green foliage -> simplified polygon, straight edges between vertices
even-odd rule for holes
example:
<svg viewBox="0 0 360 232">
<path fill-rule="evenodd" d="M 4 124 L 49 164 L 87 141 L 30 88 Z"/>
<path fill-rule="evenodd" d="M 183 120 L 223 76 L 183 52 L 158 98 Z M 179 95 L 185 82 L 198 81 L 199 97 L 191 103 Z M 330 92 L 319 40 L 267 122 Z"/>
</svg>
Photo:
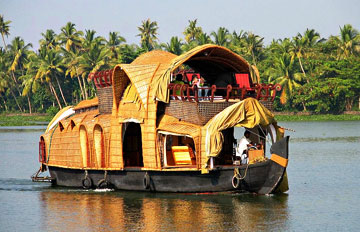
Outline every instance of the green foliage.
<svg viewBox="0 0 360 232">
<path fill-rule="evenodd" d="M 59 108 L 53 106 L 49 106 L 51 107 L 47 108 L 46 112 L 47 114 L 48 115 L 52 117 L 54 117 L 59 110 Z"/>
<path fill-rule="evenodd" d="M 263 83 L 278 83 L 282 85 L 283 90 L 281 95 L 275 97 L 274 108 L 278 111 L 312 111 L 318 113 L 340 113 L 345 110 L 353 110 L 358 108 L 360 96 L 360 36 L 358 31 L 350 25 L 340 27 L 339 34 L 326 39 L 321 39 L 320 34 L 313 29 L 306 29 L 303 34 L 299 33 L 292 38 L 274 39 L 270 45 L 265 46 L 263 42 L 264 38 L 249 31 L 237 30 L 231 33 L 226 27 L 220 27 L 210 33 L 203 30 L 196 19 L 190 20 L 183 32 L 184 37 L 172 36 L 168 42 L 160 43 L 157 38 L 159 28 L 156 21 L 144 20 L 138 28 L 140 40 L 140 44 L 127 44 L 125 39 L 120 32 L 109 32 L 107 39 L 97 35 L 96 31 L 89 29 L 84 32 L 76 29 L 75 24 L 70 22 L 60 29 L 60 33 L 56 34 L 53 29 L 49 29 L 42 33 L 42 38 L 39 42 L 40 47 L 38 51 L 30 50 L 32 46 L 19 37 L 15 37 L 8 45 L 5 40 L 10 33 L 10 28 L 11 21 L 7 21 L 0 14 L 0 31 L 4 46 L 0 50 L 0 110 L 8 112 L 12 111 L 31 112 L 46 112 L 53 114 L 60 108 L 68 104 L 76 104 L 81 100 L 94 98 L 96 94 L 94 84 L 87 79 L 90 72 L 113 68 L 118 63 L 130 63 L 143 53 L 156 49 L 161 49 L 179 55 L 197 46 L 210 43 L 221 45 L 240 55 L 252 65 L 257 66 Z"/>
</svg>

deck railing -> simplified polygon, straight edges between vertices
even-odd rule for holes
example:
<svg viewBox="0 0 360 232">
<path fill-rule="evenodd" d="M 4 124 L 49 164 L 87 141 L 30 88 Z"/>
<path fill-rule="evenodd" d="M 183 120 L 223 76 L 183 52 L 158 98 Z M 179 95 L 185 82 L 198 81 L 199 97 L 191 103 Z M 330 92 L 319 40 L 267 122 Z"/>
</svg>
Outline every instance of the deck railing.
<svg viewBox="0 0 360 232">
<path fill-rule="evenodd" d="M 256 84 L 251 88 L 242 87 L 242 88 L 229 85 L 226 87 L 217 87 L 215 84 L 210 87 L 204 87 L 190 86 L 187 84 L 179 84 L 171 83 L 167 86 L 171 93 L 171 99 L 174 100 L 188 101 L 191 102 L 208 101 L 213 102 L 214 100 L 218 100 L 225 99 L 225 101 L 229 101 L 231 99 L 238 99 L 242 100 L 248 97 L 253 97 L 259 100 L 270 101 L 274 101 L 277 91 L 281 91 L 281 85 L 277 84 Z"/>
</svg>

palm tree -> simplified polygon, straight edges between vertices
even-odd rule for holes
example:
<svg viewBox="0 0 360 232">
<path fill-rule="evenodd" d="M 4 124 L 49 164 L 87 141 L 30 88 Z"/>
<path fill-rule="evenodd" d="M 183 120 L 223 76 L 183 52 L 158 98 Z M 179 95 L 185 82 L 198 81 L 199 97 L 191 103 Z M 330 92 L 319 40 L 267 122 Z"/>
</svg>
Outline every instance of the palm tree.
<svg viewBox="0 0 360 232">
<path fill-rule="evenodd" d="M 268 70 L 269 78 L 269 83 L 279 83 L 283 88 L 280 99 L 281 103 L 285 104 L 290 97 L 291 97 L 294 90 L 302 85 L 299 84 L 303 81 L 303 77 L 300 73 L 296 73 L 294 69 L 294 61 L 291 57 L 291 55 L 287 53 L 283 53 L 282 55 L 274 57 L 273 62 L 273 66 Z"/>
<path fill-rule="evenodd" d="M 15 37 L 14 39 L 8 47 L 10 48 L 10 53 L 12 58 L 12 63 L 10 67 L 10 72 L 15 83 L 15 86 L 20 96 L 22 95 L 19 86 L 19 84 L 16 77 L 15 72 L 17 70 L 21 71 L 21 72 L 20 76 L 25 74 L 24 73 L 24 66 L 27 62 L 28 52 L 29 54 L 29 48 L 33 46 L 32 45 L 31 43 L 25 44 L 24 40 L 19 37 Z M 30 101 L 29 97 L 28 99 L 28 103 Z M 31 109 L 28 110 L 31 111 Z"/>
<path fill-rule="evenodd" d="M 230 35 L 228 30 L 227 29 L 223 27 L 219 27 L 216 33 L 215 31 L 211 32 L 211 37 L 212 35 L 214 39 L 214 43 L 221 46 L 228 46 L 229 42 L 231 38 L 231 35 Z"/>
<path fill-rule="evenodd" d="M 77 31 L 75 28 L 75 24 L 68 22 L 65 26 L 61 28 L 61 32 L 59 35 L 59 40 L 61 44 L 65 45 L 65 49 L 68 51 L 70 51 L 70 49 L 74 49 L 72 50 L 79 49 L 81 46 L 81 37 L 83 34 L 83 32 L 81 31 Z"/>
<path fill-rule="evenodd" d="M 111 56 L 111 58 L 113 58 L 117 60 L 119 57 L 118 47 L 119 47 L 121 43 L 126 42 L 125 38 L 121 36 L 120 36 L 118 32 L 109 32 L 109 39 L 106 44 L 106 47 L 110 50 Z"/>
<path fill-rule="evenodd" d="M 30 52 L 29 57 L 28 56 L 29 61 L 26 65 L 26 74 L 19 77 L 19 78 L 22 82 L 23 87 L 22 96 L 26 96 L 28 100 L 29 110 L 30 115 L 32 112 L 32 108 L 30 99 L 31 93 L 36 93 L 36 91 L 40 88 L 40 84 L 38 80 L 35 79 L 38 68 L 39 61 L 39 57 L 33 52 L 31 54 Z"/>
<path fill-rule="evenodd" d="M 4 42 L 4 48 L 6 52 L 7 50 L 7 48 L 4 37 L 6 34 L 6 36 L 10 35 L 9 30 L 9 23 L 10 25 L 11 21 L 4 21 L 4 19 L 3 15 L 0 15 L 0 32 L 2 36 L 3 44 Z"/>
<path fill-rule="evenodd" d="M 11 71 L 15 71 L 19 69 L 23 72 L 22 73 L 23 75 L 24 68 L 24 64 L 26 63 L 29 50 L 30 47 L 32 47 L 32 45 L 31 43 L 25 44 L 24 40 L 19 37 L 15 37 L 11 44 L 10 46 L 9 44 L 10 51 L 13 57 L 14 57 L 10 69 Z"/>
<path fill-rule="evenodd" d="M 342 28 L 340 26 L 340 36 L 332 37 L 330 39 L 334 40 L 337 46 L 337 51 L 338 59 L 344 58 L 346 59 L 353 55 L 357 55 L 360 54 L 360 39 L 359 32 L 355 29 L 349 24 L 345 24 Z"/>
<path fill-rule="evenodd" d="M 181 39 L 180 39 L 176 36 L 171 38 L 170 43 L 162 44 L 161 47 L 162 47 L 167 51 L 177 55 L 180 55 L 182 53 L 182 49 L 181 48 L 182 44 Z"/>
<path fill-rule="evenodd" d="M 59 45 L 57 40 L 57 36 L 53 30 L 49 29 L 44 33 L 41 33 L 41 34 L 44 38 L 39 41 L 40 45 L 46 47 L 48 49 L 56 49 L 58 45 Z"/>
<path fill-rule="evenodd" d="M 58 79 L 59 75 L 63 74 L 63 59 L 60 55 L 60 54 L 53 50 L 48 50 L 46 55 L 40 59 L 39 68 L 36 74 L 35 79 L 39 78 L 43 80 L 44 79 L 49 85 L 51 93 L 52 92 L 56 99 L 60 109 L 62 109 L 62 106 L 60 102 L 59 98 L 53 85 L 52 82 L 54 78 L 57 83 L 60 92 L 65 105 L 67 105 L 60 83 Z"/>
<path fill-rule="evenodd" d="M 229 47 L 230 49 L 238 54 L 243 54 L 245 53 L 244 48 L 244 38 L 245 34 L 243 30 L 241 30 L 238 34 L 235 30 L 232 34 L 231 37 L 231 41 Z"/>
<path fill-rule="evenodd" d="M 200 33 L 196 38 L 197 43 L 198 45 L 202 45 L 212 43 L 212 41 L 210 37 L 210 36 L 205 33 Z"/>
<path fill-rule="evenodd" d="M 91 45 L 90 50 L 85 52 L 80 56 L 78 60 L 79 64 L 79 70 L 78 68 L 79 75 L 81 75 L 83 79 L 84 85 L 85 83 L 85 78 L 88 77 L 89 73 L 98 71 L 102 69 L 106 69 L 109 68 L 108 62 L 109 60 L 109 50 L 105 49 L 105 47 L 98 42 L 96 42 Z M 93 91 L 94 93 L 94 88 Z"/>
<path fill-rule="evenodd" d="M 86 90 L 85 81 L 83 81 L 83 84 L 81 83 L 80 76 L 78 71 L 79 67 L 79 59 L 81 55 L 82 54 L 78 51 L 67 51 L 66 49 L 62 48 L 61 49 L 61 50 L 64 55 L 64 62 L 66 69 L 65 76 L 70 75 L 71 79 L 72 78 L 76 77 L 78 81 L 81 93 L 82 100 L 83 99 L 88 99 L 87 91 Z"/>
<path fill-rule="evenodd" d="M 251 32 L 247 32 L 244 36 L 244 45 L 246 49 L 246 54 L 251 56 L 252 57 L 252 61 L 255 66 L 257 66 L 257 60 L 262 51 L 263 47 L 263 40 L 264 38 L 254 34 Z"/>
<path fill-rule="evenodd" d="M 302 63 L 301 58 L 305 56 L 305 50 L 306 42 L 304 37 L 299 33 L 296 37 L 294 37 L 292 42 L 291 45 L 290 51 L 291 57 L 293 60 L 296 56 L 298 58 L 301 70 L 304 76 L 306 76 L 306 74 Z"/>
<path fill-rule="evenodd" d="M 156 38 L 158 28 L 157 23 L 156 21 L 152 22 L 151 23 L 150 19 L 145 20 L 147 21 L 142 21 L 142 25 L 137 29 L 141 32 L 136 36 L 140 36 L 141 38 L 141 45 L 146 51 L 150 51 L 153 50 L 156 45 L 157 36 Z"/>
<path fill-rule="evenodd" d="M 184 32 L 183 33 L 185 36 L 185 40 L 189 43 L 194 40 L 198 38 L 203 32 L 202 33 L 202 28 L 196 26 L 197 22 L 197 19 L 193 20 L 189 20 L 189 25 L 186 27 Z"/>
</svg>

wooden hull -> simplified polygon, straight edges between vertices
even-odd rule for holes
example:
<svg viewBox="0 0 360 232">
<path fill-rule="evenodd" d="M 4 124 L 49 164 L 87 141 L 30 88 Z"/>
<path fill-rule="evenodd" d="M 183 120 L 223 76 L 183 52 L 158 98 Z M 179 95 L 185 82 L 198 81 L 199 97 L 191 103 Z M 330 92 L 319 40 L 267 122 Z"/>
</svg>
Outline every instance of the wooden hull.
<svg viewBox="0 0 360 232">
<path fill-rule="evenodd" d="M 285 174 L 286 166 L 282 165 L 271 159 L 262 162 L 250 165 L 247 168 L 246 165 L 240 166 L 223 166 L 217 167 L 207 174 L 203 174 L 199 171 L 173 171 L 167 170 L 163 171 L 151 170 L 141 170 L 141 168 L 129 168 L 125 170 L 90 170 L 63 168 L 52 166 L 48 166 L 51 177 L 54 179 L 53 183 L 60 186 L 92 188 L 100 188 L 109 187 L 121 190 L 150 191 L 157 192 L 212 192 L 243 191 L 252 192 L 260 194 L 270 194 L 279 191 L 279 187 L 288 180 Z M 289 137 L 286 137 L 272 146 L 271 153 L 276 154 L 284 159 L 288 160 L 288 143 Z M 240 176 L 245 178 L 239 180 L 241 182 L 234 188 L 234 169 L 239 169 Z M 286 191 L 288 186 L 282 186 L 280 192 Z"/>
</svg>

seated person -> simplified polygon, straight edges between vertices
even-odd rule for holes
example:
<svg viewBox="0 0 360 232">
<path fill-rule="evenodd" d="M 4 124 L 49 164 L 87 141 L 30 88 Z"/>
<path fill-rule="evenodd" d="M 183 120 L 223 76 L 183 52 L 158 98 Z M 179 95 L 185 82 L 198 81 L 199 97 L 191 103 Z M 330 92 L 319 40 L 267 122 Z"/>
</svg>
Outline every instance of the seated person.
<svg viewBox="0 0 360 232">
<path fill-rule="evenodd" d="M 198 98 L 199 97 L 201 98 L 203 96 L 202 93 L 202 89 L 199 89 L 200 88 L 202 88 L 204 86 L 205 80 L 203 77 L 200 77 L 200 80 L 197 75 L 194 74 L 193 76 L 192 83 L 192 87 L 194 87 L 196 85 L 198 88 Z"/>
<path fill-rule="evenodd" d="M 177 74 L 175 80 L 171 83 L 176 84 L 184 85 L 183 78 L 182 74 Z M 177 89 L 176 87 L 176 94 L 177 96 L 181 96 L 181 93 L 180 88 L 182 87 L 178 87 Z"/>
<path fill-rule="evenodd" d="M 247 164 L 248 162 L 248 157 L 247 153 L 248 147 L 252 146 L 250 138 L 250 131 L 246 130 L 244 133 L 244 135 L 239 141 L 236 148 L 236 156 L 241 158 L 241 164 Z"/>
</svg>

